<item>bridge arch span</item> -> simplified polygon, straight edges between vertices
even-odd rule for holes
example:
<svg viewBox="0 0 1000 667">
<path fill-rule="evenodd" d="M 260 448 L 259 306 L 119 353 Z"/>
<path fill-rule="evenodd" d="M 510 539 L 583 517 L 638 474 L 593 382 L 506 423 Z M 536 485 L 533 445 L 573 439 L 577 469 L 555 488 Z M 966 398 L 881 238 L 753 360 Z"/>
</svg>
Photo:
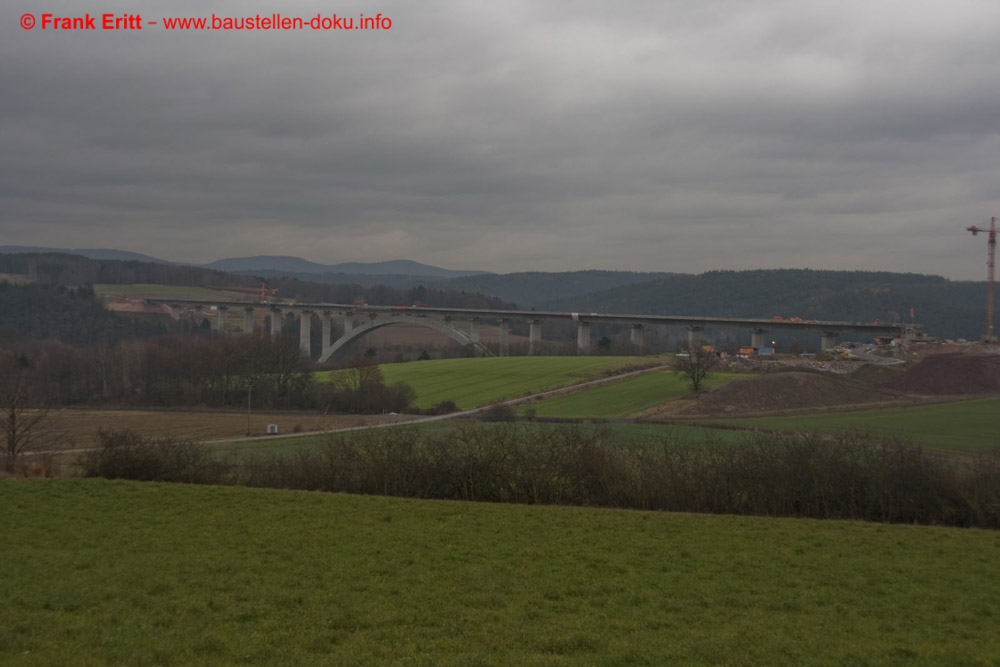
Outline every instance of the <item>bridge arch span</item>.
<svg viewBox="0 0 1000 667">
<path fill-rule="evenodd" d="M 472 339 L 469 334 L 442 321 L 426 317 L 400 319 L 393 317 L 377 317 L 364 323 L 356 325 L 335 341 L 322 352 L 318 362 L 325 362 L 350 343 L 379 328 L 396 325 L 421 326 L 437 330 L 463 346 L 472 346 L 484 356 L 493 356 L 491 352 L 481 343 Z"/>
</svg>

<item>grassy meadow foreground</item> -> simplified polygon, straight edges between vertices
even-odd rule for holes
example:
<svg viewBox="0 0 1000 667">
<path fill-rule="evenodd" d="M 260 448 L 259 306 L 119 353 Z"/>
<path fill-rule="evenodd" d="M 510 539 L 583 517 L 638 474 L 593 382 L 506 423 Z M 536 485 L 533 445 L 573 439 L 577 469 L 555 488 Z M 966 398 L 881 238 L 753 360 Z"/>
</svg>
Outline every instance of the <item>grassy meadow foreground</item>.
<svg viewBox="0 0 1000 667">
<path fill-rule="evenodd" d="M 662 665 L 996 665 L 1000 652 L 1000 581 L 994 575 L 1000 532 L 799 520 L 426 501 L 313 493 L 93 480 L 0 482 L 3 576 L 0 582 L 0 662 L 28 665 L 75 664 L 169 664 Z"/>
</svg>

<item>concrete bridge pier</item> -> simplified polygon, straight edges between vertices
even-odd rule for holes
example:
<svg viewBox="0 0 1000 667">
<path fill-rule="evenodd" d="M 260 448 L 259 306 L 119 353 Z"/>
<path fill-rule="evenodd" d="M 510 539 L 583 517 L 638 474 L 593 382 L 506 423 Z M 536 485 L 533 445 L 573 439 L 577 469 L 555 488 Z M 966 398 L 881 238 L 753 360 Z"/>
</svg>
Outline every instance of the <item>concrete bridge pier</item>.
<svg viewBox="0 0 1000 667">
<path fill-rule="evenodd" d="M 251 334 L 254 330 L 254 319 L 253 315 L 254 311 L 254 307 L 246 307 L 244 310 L 243 333 L 246 334 Z"/>
<path fill-rule="evenodd" d="M 300 312 L 300 349 L 307 355 L 311 355 L 311 323 L 312 311 L 308 310 L 304 310 Z"/>
<path fill-rule="evenodd" d="M 477 344 L 480 342 L 479 333 L 477 325 L 479 318 L 473 317 L 469 319 L 469 336 L 472 342 Z"/>
<path fill-rule="evenodd" d="M 583 354 L 585 355 L 590 353 L 590 322 L 577 321 L 578 328 L 577 337 L 578 354 Z"/>
<path fill-rule="evenodd" d="M 821 352 L 832 348 L 836 346 L 836 332 L 823 332 L 821 339 Z"/>
<path fill-rule="evenodd" d="M 329 311 L 322 311 L 322 329 L 321 352 L 321 356 L 326 356 L 331 346 L 333 325 L 332 320 L 332 313 Z"/>
<path fill-rule="evenodd" d="M 499 352 L 499 356 L 504 357 L 509 356 L 509 321 L 502 318 L 498 320 L 499 334 L 499 344 L 500 348 Z"/>
<path fill-rule="evenodd" d="M 751 332 L 751 347 L 758 349 L 765 347 L 765 334 L 768 334 L 767 330 L 759 329 L 753 329 Z"/>
<path fill-rule="evenodd" d="M 692 354 L 700 351 L 701 345 L 701 337 L 702 327 L 698 326 L 690 326 L 688 329 L 688 352 Z"/>
<path fill-rule="evenodd" d="M 216 329 L 219 334 L 226 334 L 226 320 L 227 306 L 221 306 L 217 306 L 217 325 Z"/>
<path fill-rule="evenodd" d="M 282 310 L 273 306 L 270 310 L 270 332 L 273 339 L 279 337 L 282 331 Z"/>
<path fill-rule="evenodd" d="M 540 349 L 540 345 L 542 338 L 541 334 L 542 320 L 529 320 L 529 355 L 535 355 Z"/>
<path fill-rule="evenodd" d="M 644 340 L 644 326 L 641 324 L 631 324 L 630 343 L 633 351 L 639 354 L 643 354 Z"/>
<path fill-rule="evenodd" d="M 343 326 L 345 334 L 350 333 L 354 328 L 354 320 L 353 315 L 349 313 L 344 313 L 344 319 Z"/>
</svg>

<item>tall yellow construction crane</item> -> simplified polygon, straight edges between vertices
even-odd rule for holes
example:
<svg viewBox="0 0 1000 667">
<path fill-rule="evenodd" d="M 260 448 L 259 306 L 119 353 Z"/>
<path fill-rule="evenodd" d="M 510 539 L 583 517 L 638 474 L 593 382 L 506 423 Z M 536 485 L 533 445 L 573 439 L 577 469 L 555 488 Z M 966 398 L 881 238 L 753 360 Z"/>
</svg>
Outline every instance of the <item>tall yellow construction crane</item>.
<svg viewBox="0 0 1000 667">
<path fill-rule="evenodd" d="M 997 230 L 996 226 L 997 218 L 992 216 L 989 229 L 975 226 L 966 227 L 974 236 L 981 232 L 988 233 L 988 264 L 986 320 L 987 330 L 984 338 L 985 342 L 994 343 L 998 341 L 994 333 L 994 316 L 995 282 L 994 278 L 995 270 L 995 258 Z"/>
</svg>

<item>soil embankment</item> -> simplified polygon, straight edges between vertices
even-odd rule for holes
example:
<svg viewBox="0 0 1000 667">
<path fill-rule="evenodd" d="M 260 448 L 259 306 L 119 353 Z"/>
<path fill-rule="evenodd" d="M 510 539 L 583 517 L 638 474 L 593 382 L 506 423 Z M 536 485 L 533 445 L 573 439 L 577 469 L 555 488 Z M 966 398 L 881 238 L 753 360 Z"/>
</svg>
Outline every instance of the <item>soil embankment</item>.
<svg viewBox="0 0 1000 667">
<path fill-rule="evenodd" d="M 959 353 L 945 353 L 928 356 L 905 370 L 864 367 L 850 377 L 817 371 L 793 370 L 766 373 L 729 384 L 699 398 L 689 407 L 670 411 L 676 416 L 730 416 L 792 411 L 805 411 L 903 401 L 919 401 L 923 397 L 969 396 L 1000 394 L 1000 354 L 984 354 L 978 350 Z"/>
<path fill-rule="evenodd" d="M 888 375 L 880 379 L 880 386 L 898 392 L 922 395 L 968 395 L 1000 393 L 1000 355 L 964 354 L 949 353 L 929 356 L 905 371 Z"/>
<path fill-rule="evenodd" d="M 819 372 L 797 371 L 787 371 L 764 374 L 729 384 L 699 398 L 693 405 L 682 412 L 682 416 L 739 415 L 790 410 L 803 410 L 872 403 L 888 400 L 888 396 L 877 388 L 839 376 Z"/>
</svg>

